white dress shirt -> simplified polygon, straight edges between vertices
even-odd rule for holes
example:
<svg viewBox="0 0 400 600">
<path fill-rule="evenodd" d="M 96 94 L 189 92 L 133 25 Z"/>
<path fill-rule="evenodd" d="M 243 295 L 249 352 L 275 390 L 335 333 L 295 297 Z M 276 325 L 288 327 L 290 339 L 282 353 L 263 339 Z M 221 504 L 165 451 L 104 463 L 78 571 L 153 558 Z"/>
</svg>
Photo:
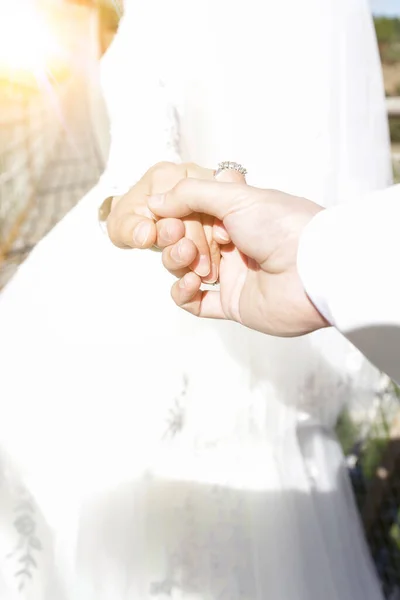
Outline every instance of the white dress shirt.
<svg viewBox="0 0 400 600">
<path fill-rule="evenodd" d="M 400 280 L 398 276 L 400 268 L 399 228 L 400 224 L 400 184 L 384 191 L 373 193 L 361 203 L 347 204 L 328 209 L 318 214 L 304 231 L 300 244 L 298 258 L 298 269 L 307 294 L 323 316 L 349 339 L 376 365 L 396 381 L 400 383 Z"/>
</svg>

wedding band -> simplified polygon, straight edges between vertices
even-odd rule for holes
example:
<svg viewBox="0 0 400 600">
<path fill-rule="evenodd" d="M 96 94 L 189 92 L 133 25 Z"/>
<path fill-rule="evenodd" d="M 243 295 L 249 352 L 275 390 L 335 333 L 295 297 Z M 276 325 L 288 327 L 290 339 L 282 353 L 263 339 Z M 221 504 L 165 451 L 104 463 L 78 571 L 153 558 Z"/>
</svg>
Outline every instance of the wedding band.
<svg viewBox="0 0 400 600">
<path fill-rule="evenodd" d="M 214 173 L 214 177 L 216 178 L 220 173 L 226 170 L 234 170 L 244 176 L 247 174 L 247 170 L 240 164 L 235 162 L 227 161 L 219 163 L 217 170 Z"/>
</svg>

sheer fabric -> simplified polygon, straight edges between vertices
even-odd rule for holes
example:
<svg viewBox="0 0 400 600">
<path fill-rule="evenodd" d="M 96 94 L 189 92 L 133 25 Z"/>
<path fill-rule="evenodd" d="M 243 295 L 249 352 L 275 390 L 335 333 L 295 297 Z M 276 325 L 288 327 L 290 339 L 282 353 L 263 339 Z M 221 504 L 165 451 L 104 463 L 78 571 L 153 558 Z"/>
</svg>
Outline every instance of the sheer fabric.
<svg viewBox="0 0 400 600">
<path fill-rule="evenodd" d="M 6 600 L 130 600 L 135 599 L 234 600 L 381 600 L 381 594 L 360 526 L 339 447 L 331 431 L 344 402 L 372 399 L 378 374 L 333 330 L 296 340 L 271 339 L 229 323 L 200 322 L 178 310 L 169 299 L 171 276 L 162 269 L 159 255 L 148 252 L 123 252 L 113 248 L 96 223 L 97 208 L 107 194 L 128 189 L 149 166 L 161 160 L 192 160 L 213 168 L 221 160 L 239 160 L 249 169 L 248 182 L 307 196 L 326 205 L 353 200 L 365 191 L 387 186 L 390 178 L 389 150 L 381 76 L 370 16 L 364 0 L 288 0 L 277 2 L 210 0 L 128 0 L 125 20 L 103 64 L 103 84 L 110 117 L 112 143 L 108 166 L 98 186 L 38 245 L 0 298 L 0 363 L 2 367 L 0 437 L 2 456 L 0 507 L 0 596 Z"/>
</svg>

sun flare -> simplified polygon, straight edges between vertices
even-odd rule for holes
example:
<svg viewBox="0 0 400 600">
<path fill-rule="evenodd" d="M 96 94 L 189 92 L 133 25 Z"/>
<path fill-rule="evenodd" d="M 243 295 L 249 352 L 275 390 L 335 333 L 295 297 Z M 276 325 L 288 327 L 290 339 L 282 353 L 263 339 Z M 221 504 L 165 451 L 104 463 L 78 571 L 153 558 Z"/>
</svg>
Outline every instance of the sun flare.
<svg viewBox="0 0 400 600">
<path fill-rule="evenodd" d="M 45 70 L 48 64 L 60 51 L 56 40 L 41 13 L 36 9 L 32 0 L 11 0 L 7 2 L 1 2 L 0 7 L 0 68 L 21 71 L 36 72 Z"/>
</svg>

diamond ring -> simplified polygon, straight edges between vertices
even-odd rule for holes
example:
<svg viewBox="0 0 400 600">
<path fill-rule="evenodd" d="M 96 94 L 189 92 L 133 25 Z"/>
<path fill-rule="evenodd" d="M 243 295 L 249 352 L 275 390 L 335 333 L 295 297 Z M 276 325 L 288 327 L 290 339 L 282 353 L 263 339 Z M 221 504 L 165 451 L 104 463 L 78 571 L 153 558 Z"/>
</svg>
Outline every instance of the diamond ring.
<svg viewBox="0 0 400 600">
<path fill-rule="evenodd" d="M 240 164 L 235 162 L 227 161 L 219 163 L 218 167 L 214 173 L 214 177 L 216 177 L 222 172 L 225 170 L 234 170 L 244 176 L 247 174 L 247 170 Z"/>
</svg>

